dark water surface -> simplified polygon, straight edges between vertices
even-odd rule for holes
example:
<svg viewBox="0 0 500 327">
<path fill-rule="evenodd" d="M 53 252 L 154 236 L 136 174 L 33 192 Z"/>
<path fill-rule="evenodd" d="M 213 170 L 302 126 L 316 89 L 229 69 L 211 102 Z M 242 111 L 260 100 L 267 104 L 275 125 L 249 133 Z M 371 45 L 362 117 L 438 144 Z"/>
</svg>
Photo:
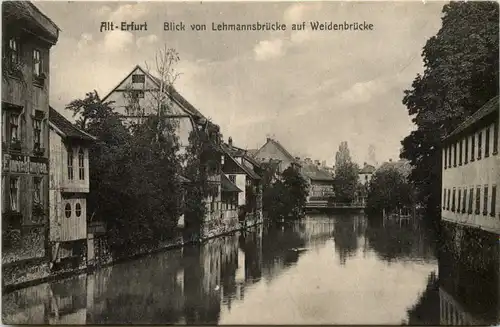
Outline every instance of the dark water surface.
<svg viewBox="0 0 500 327">
<path fill-rule="evenodd" d="M 476 318 L 451 295 L 440 288 L 438 278 L 438 263 L 432 234 L 416 224 L 405 226 L 394 225 L 386 226 L 369 224 L 363 215 L 310 216 L 299 222 L 283 226 L 262 226 L 250 231 L 212 240 L 201 246 L 192 246 L 153 255 L 102 269 L 94 273 L 24 289 L 3 296 L 3 324 L 33 323 L 40 324 L 151 324 L 185 323 L 203 324 L 445 324 L 474 323 Z"/>
</svg>

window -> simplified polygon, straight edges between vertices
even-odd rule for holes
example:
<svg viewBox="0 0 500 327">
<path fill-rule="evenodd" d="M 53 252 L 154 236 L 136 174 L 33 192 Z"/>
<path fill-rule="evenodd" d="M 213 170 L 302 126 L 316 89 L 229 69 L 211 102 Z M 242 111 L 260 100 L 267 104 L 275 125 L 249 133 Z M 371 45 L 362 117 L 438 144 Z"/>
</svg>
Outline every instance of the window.
<svg viewBox="0 0 500 327">
<path fill-rule="evenodd" d="M 453 189 L 452 198 L 452 206 L 451 211 L 454 212 L 455 212 L 455 208 L 456 202 L 455 204 L 456 196 L 456 189 Z"/>
<path fill-rule="evenodd" d="M 73 151 L 70 147 L 67 152 L 67 160 L 68 178 L 69 180 L 73 180 L 74 176 L 73 167 Z"/>
<path fill-rule="evenodd" d="M 482 188 L 478 187 L 476 189 L 476 196 L 475 213 L 476 215 L 480 213 L 480 208 L 481 194 L 481 189 Z"/>
<path fill-rule="evenodd" d="M 453 148 L 453 166 L 456 167 L 457 165 L 457 143 L 454 143 Z"/>
<path fill-rule="evenodd" d="M 472 188 L 470 188 L 469 193 L 469 199 L 468 210 L 468 214 L 472 214 L 473 212 L 473 203 L 474 189 Z"/>
<path fill-rule="evenodd" d="M 85 178 L 85 168 L 84 153 L 83 149 L 80 149 L 78 153 L 79 177 L 80 180 L 84 180 Z"/>
<path fill-rule="evenodd" d="M 464 164 L 467 164 L 468 162 L 468 155 L 469 143 L 469 139 L 467 138 L 466 137 L 464 141 L 465 145 L 465 151 L 464 160 Z"/>
<path fill-rule="evenodd" d="M 76 217 L 80 217 L 82 212 L 81 204 L 80 203 L 76 203 L 75 207 L 75 211 Z"/>
<path fill-rule="evenodd" d="M 485 215 L 485 217 L 488 213 L 488 185 L 486 185 L 484 186 L 483 207 L 483 215 Z"/>
<path fill-rule="evenodd" d="M 467 200 L 467 190 L 465 187 L 463 192 L 462 209 L 462 213 L 465 213 L 466 212 Z"/>
<path fill-rule="evenodd" d="M 489 157 L 490 145 L 490 128 L 489 126 L 486 130 L 485 135 L 485 158 Z"/>
<path fill-rule="evenodd" d="M 444 151 L 444 169 L 447 169 L 447 163 L 448 165 L 447 158 L 448 158 L 447 155 L 447 148 L 445 148 Z"/>
<path fill-rule="evenodd" d="M 132 93 L 132 97 L 135 101 L 136 100 L 140 98 L 144 98 L 144 91 L 140 90 L 133 90 Z"/>
<path fill-rule="evenodd" d="M 236 183 L 236 175 L 229 175 L 229 179 L 232 183 Z"/>
<path fill-rule="evenodd" d="M 41 54 L 40 50 L 36 49 L 34 49 L 33 52 L 33 74 L 37 77 L 39 77 L 40 76 L 42 72 L 41 69 L 42 65 L 41 58 Z"/>
<path fill-rule="evenodd" d="M 447 197 L 447 210 L 450 210 L 450 208 L 451 194 L 450 196 L 451 190 L 449 189 L 446 191 L 448 192 Z"/>
<path fill-rule="evenodd" d="M 460 140 L 459 147 L 459 166 L 461 166 L 463 161 L 463 140 Z"/>
<path fill-rule="evenodd" d="M 33 186 L 34 184 L 33 191 L 33 204 L 41 204 L 42 202 L 42 179 L 38 177 L 34 177 L 33 180 Z"/>
<path fill-rule="evenodd" d="M 11 211 L 19 211 L 19 177 L 17 177 L 11 176 L 10 181 L 10 207 Z"/>
<path fill-rule="evenodd" d="M 66 218 L 70 218 L 72 213 L 71 205 L 70 203 L 66 203 L 65 208 L 65 214 Z"/>
<path fill-rule="evenodd" d="M 490 214 L 493 218 L 496 214 L 496 185 L 492 185 L 492 192 L 491 197 L 492 195 L 491 205 Z"/>
<path fill-rule="evenodd" d="M 10 64 L 13 66 L 19 63 L 20 59 L 19 43 L 18 39 L 14 38 L 11 38 L 9 41 L 9 56 Z"/>
<path fill-rule="evenodd" d="M 478 135 L 478 153 L 477 158 L 479 161 L 482 157 L 482 132 L 479 132 Z"/>
<path fill-rule="evenodd" d="M 132 75 L 132 83 L 145 83 L 145 75 L 141 74 L 136 74 Z"/>
<path fill-rule="evenodd" d="M 471 156 L 470 160 L 471 162 L 475 161 L 475 135 L 474 133 L 471 137 Z"/>
<path fill-rule="evenodd" d="M 443 193 L 442 208 L 445 209 L 446 207 L 446 188 L 445 190 L 444 188 Z"/>
<path fill-rule="evenodd" d="M 39 150 L 41 147 L 41 131 L 42 125 L 40 120 L 33 120 L 33 128 L 34 134 L 33 135 L 34 148 L 35 150 Z"/>
<path fill-rule="evenodd" d="M 462 194 L 462 190 L 460 189 L 458 189 L 458 193 L 457 208 L 457 213 L 460 213 L 461 211 L 461 207 L 462 197 L 461 199 Z"/>
<path fill-rule="evenodd" d="M 493 142 L 493 155 L 496 155 L 498 152 L 498 131 L 499 125 L 498 121 L 494 123 Z"/>
<path fill-rule="evenodd" d="M 11 143 L 15 142 L 20 140 L 19 131 L 19 115 L 15 114 L 11 114 L 13 115 L 10 115 L 10 133 Z"/>
<path fill-rule="evenodd" d="M 450 147 L 452 146 L 448 147 L 448 168 L 451 168 L 452 162 L 452 147 Z"/>
</svg>

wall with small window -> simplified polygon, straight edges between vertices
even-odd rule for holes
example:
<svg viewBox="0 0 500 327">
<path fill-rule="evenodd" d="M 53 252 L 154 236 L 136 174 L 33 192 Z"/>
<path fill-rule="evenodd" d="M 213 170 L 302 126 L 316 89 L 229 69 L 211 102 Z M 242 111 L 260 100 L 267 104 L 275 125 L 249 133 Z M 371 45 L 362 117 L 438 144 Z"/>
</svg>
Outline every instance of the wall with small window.
<svg viewBox="0 0 500 327">
<path fill-rule="evenodd" d="M 445 144 L 442 153 L 442 170 L 443 174 L 442 185 L 442 219 L 445 220 L 483 229 L 500 234 L 500 193 L 497 189 L 500 185 L 500 157 L 498 153 L 499 140 L 498 131 L 499 125 L 497 120 L 461 137 Z"/>
<path fill-rule="evenodd" d="M 106 101 L 113 101 L 111 107 L 118 113 L 122 115 L 127 116 L 129 121 L 139 122 L 144 120 L 143 117 L 157 112 L 157 99 L 164 98 L 159 95 L 157 86 L 141 69 L 136 68 L 120 85 L 107 96 Z M 188 139 L 190 133 L 194 127 L 189 117 L 177 118 L 169 118 L 176 123 L 181 151 L 185 151 L 185 147 L 189 144 Z M 182 109 L 178 103 L 167 98 L 167 102 L 171 104 L 169 115 L 187 115 L 187 113 Z"/>
</svg>

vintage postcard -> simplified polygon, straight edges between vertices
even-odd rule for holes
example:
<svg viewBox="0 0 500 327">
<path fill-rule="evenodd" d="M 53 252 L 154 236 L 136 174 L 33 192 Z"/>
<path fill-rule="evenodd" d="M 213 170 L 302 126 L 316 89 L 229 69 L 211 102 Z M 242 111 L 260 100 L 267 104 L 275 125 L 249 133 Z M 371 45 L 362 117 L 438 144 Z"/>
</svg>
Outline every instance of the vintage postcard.
<svg viewBox="0 0 500 327">
<path fill-rule="evenodd" d="M 494 325 L 500 323 L 500 289 L 499 20 L 499 2 L 399 1 L 216 2 L 139 1 L 2 1 L 1 209 L 2 221 L 2 324 L 101 324 L 284 325 L 288 324 L 393 325 Z"/>
</svg>

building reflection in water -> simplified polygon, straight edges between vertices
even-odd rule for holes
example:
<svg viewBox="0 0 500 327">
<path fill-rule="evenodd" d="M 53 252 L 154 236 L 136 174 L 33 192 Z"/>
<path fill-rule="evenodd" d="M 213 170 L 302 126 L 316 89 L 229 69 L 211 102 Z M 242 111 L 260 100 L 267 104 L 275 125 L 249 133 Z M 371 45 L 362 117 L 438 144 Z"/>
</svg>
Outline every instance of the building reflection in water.
<svg viewBox="0 0 500 327">
<path fill-rule="evenodd" d="M 343 269 L 353 269 L 343 265 L 352 260 L 359 264 L 368 256 L 389 265 L 395 262 L 423 263 L 427 267 L 435 261 L 435 247 L 431 236 L 419 226 L 384 226 L 368 221 L 362 216 L 340 217 L 313 216 L 296 223 L 274 226 L 263 226 L 244 232 L 210 240 L 201 246 L 189 246 L 148 256 L 101 269 L 93 273 L 19 290 L 3 296 L 3 322 L 10 324 L 218 324 L 223 313 L 234 312 L 234 307 L 256 296 L 252 292 L 262 292 L 262 285 L 268 290 L 279 276 L 298 273 L 296 267 L 301 257 L 308 256 L 307 262 L 321 253 L 329 254 L 325 247 L 334 246 L 336 259 L 331 261 Z M 457 265 L 453 258 L 440 255 L 439 278 L 436 270 L 428 276 L 427 284 L 413 305 L 407 308 L 404 322 L 411 325 L 462 324 L 491 324 L 499 321 L 499 260 L 493 260 L 487 269 L 473 271 L 465 265 Z M 328 272 L 317 272 L 323 276 Z"/>
</svg>

